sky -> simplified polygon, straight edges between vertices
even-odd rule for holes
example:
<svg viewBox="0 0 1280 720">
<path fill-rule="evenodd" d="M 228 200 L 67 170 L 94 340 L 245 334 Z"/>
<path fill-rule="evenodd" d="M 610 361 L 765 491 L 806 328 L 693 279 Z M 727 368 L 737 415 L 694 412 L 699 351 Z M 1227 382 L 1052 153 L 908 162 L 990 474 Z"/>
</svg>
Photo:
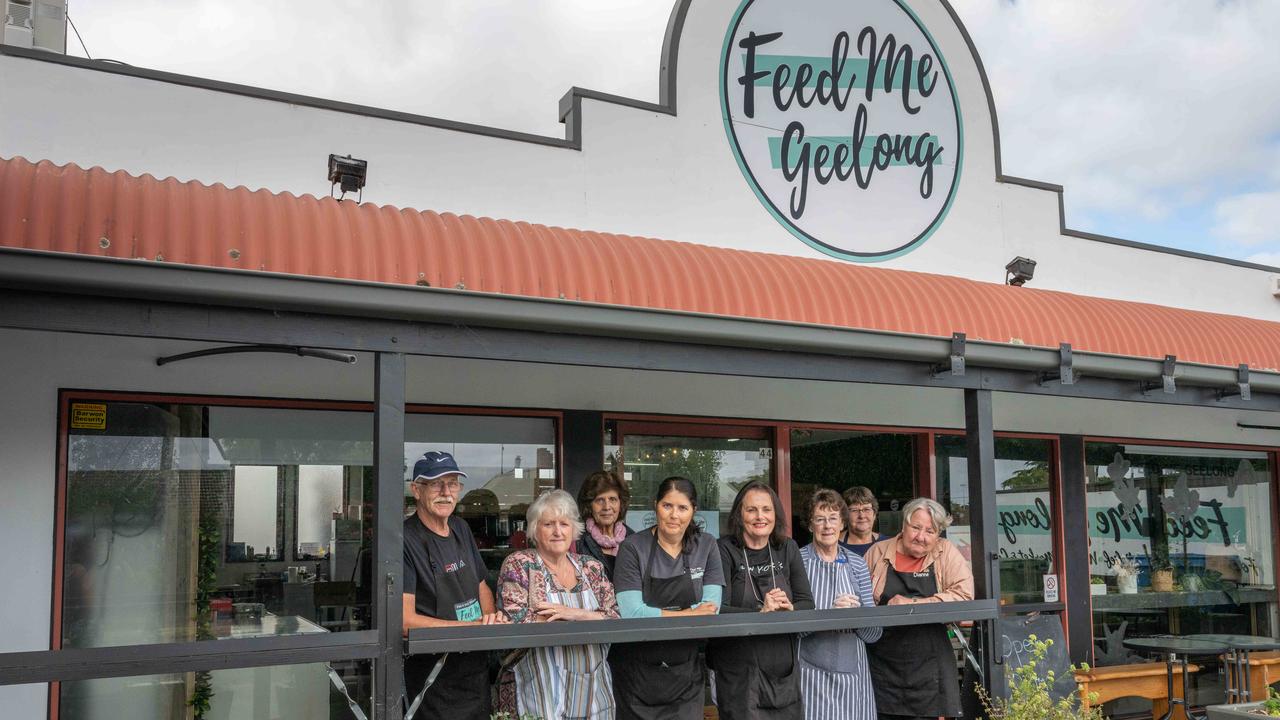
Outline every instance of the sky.
<svg viewBox="0 0 1280 720">
<path fill-rule="evenodd" d="M 1272 36 L 1280 24 L 1280 1 L 1253 0 L 951 0 L 978 48 L 993 88 L 1001 134 L 1004 173 L 1064 186 L 1067 227 L 1280 267 L 1280 45 Z M 249 4 L 194 0 L 70 0 L 70 14 L 90 55 L 146 67 L 558 137 L 557 101 L 572 86 L 656 101 L 659 55 L 671 0 L 379 0 L 362 4 L 324 0 L 276 0 Z M 72 33 L 67 53 L 86 54 Z"/>
</svg>

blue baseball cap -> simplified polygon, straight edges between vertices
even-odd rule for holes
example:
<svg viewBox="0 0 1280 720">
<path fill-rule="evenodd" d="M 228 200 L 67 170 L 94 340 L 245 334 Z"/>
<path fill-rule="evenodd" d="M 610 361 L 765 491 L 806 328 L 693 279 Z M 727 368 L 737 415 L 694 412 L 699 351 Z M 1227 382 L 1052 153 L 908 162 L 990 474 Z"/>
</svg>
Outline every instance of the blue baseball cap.
<svg viewBox="0 0 1280 720">
<path fill-rule="evenodd" d="M 446 452 L 431 451 L 424 454 L 414 465 L 413 480 L 423 479 L 432 480 L 451 474 L 457 474 L 466 479 L 466 473 L 461 471 L 452 455 Z"/>
</svg>

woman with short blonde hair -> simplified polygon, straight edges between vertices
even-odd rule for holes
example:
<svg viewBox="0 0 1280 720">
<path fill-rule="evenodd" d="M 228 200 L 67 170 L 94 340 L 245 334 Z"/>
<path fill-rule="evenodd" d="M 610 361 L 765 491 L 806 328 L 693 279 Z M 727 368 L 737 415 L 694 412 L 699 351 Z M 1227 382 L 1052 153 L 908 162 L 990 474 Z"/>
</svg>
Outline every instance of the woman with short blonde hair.
<svg viewBox="0 0 1280 720">
<path fill-rule="evenodd" d="M 499 583 L 499 601 L 502 609 L 515 623 L 615 619 L 619 617 L 613 588 L 598 560 L 570 552 L 584 528 L 574 498 L 563 490 L 553 490 L 540 495 L 527 509 L 528 535 L 532 548 L 514 552 L 503 561 Z M 499 709 L 548 718 L 590 718 L 594 720 L 611 720 L 615 717 L 611 673 L 606 659 L 607 645 L 586 645 L 530 649 L 510 666 L 514 681 L 514 694 L 509 681 L 500 684 Z"/>
</svg>

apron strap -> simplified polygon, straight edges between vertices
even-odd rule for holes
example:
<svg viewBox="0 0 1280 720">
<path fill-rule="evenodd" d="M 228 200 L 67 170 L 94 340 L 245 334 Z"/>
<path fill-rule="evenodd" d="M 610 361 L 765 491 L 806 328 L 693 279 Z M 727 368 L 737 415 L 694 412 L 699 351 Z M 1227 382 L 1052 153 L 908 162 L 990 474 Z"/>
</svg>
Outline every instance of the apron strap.
<svg viewBox="0 0 1280 720">
<path fill-rule="evenodd" d="M 427 691 L 437 678 L 443 667 L 450 653 L 446 653 L 438 659 L 426 680 L 423 687 L 412 702 L 405 715 L 403 720 L 412 720 L 423 700 Z"/>
<path fill-rule="evenodd" d="M 358 720 L 367 720 L 367 717 L 360 706 L 352 699 L 347 689 L 345 684 L 332 665 L 326 664 L 327 673 L 331 682 L 334 686 L 344 697 L 354 717 Z"/>
</svg>

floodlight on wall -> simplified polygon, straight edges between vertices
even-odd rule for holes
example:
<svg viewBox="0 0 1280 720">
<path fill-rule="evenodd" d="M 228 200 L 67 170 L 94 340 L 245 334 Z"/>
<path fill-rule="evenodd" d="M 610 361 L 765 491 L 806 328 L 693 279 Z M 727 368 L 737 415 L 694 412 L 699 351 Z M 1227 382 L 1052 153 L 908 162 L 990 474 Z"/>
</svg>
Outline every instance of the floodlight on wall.
<svg viewBox="0 0 1280 720">
<path fill-rule="evenodd" d="M 1017 256 L 1005 266 L 1006 272 L 1006 284 L 1020 287 L 1033 278 L 1036 265 L 1036 261 L 1025 257 Z"/>
<path fill-rule="evenodd" d="M 331 198 L 335 187 L 340 187 L 342 193 L 337 199 L 342 200 L 347 192 L 359 192 L 357 203 L 362 201 L 362 190 L 365 185 L 367 176 L 367 161 L 348 156 L 341 156 L 334 154 L 330 154 L 328 160 L 328 178 L 331 183 Z"/>
</svg>

